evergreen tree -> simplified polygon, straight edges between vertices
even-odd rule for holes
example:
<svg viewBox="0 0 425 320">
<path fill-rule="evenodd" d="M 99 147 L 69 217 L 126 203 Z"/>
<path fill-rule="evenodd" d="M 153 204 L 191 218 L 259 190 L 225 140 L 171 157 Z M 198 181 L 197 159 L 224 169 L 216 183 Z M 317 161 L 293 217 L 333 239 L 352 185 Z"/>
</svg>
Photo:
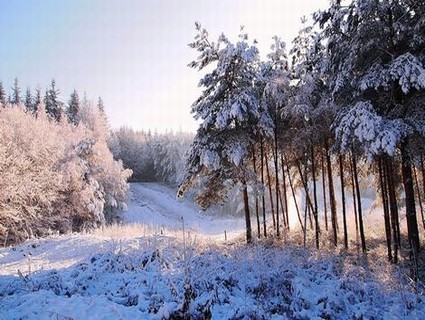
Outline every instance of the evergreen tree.
<svg viewBox="0 0 425 320">
<path fill-rule="evenodd" d="M 194 42 L 189 45 L 201 53 L 200 57 L 188 66 L 201 70 L 208 66 L 215 65 L 215 69 L 204 76 L 200 83 L 204 90 L 201 95 L 192 106 L 195 119 L 203 120 L 195 137 L 187 160 L 188 172 L 179 190 L 179 195 L 183 194 L 194 185 L 199 176 L 202 180 L 203 187 L 196 199 L 202 208 L 206 208 L 215 203 L 223 203 L 230 187 L 240 185 L 242 191 L 245 215 L 247 242 L 251 241 L 251 231 L 250 216 L 247 185 L 251 182 L 253 175 L 248 165 L 248 160 L 255 138 L 255 130 L 260 122 L 265 121 L 272 125 L 271 119 L 267 118 L 261 104 L 254 85 L 257 75 L 259 60 L 258 48 L 247 43 L 248 36 L 242 32 L 236 45 L 232 43 L 222 34 L 216 43 L 208 41 L 208 32 L 197 22 L 196 26 L 198 33 Z"/>
<path fill-rule="evenodd" d="M 280 237 L 279 206 L 280 191 L 279 174 L 279 153 L 282 146 L 281 134 L 284 129 L 285 124 L 282 120 L 281 113 L 283 107 L 287 104 L 290 94 L 290 75 L 288 71 L 287 54 L 286 56 L 285 43 L 275 35 L 273 45 L 271 46 L 272 52 L 267 55 L 268 59 L 261 67 L 260 77 L 262 85 L 260 85 L 263 89 L 261 102 L 264 110 L 271 119 L 273 119 L 273 123 L 269 124 L 267 128 L 261 128 L 262 135 L 268 135 L 272 137 L 272 154 L 275 172 L 274 182 L 275 180 L 275 204 L 276 210 L 275 221 L 277 236 Z M 274 206 L 272 204 L 272 213 L 273 217 Z M 269 189 L 271 192 L 271 185 Z M 271 134 L 267 133 L 274 132 Z"/>
<path fill-rule="evenodd" d="M 39 105 L 42 103 L 41 92 L 41 90 L 38 86 L 36 89 L 36 93 L 34 97 L 34 103 L 33 107 L 34 113 L 37 113 Z"/>
<path fill-rule="evenodd" d="M 22 103 L 21 96 L 21 91 L 18 80 L 19 79 L 15 78 L 14 85 L 12 88 L 12 96 L 11 96 L 9 101 L 11 104 L 18 105 Z"/>
<path fill-rule="evenodd" d="M 45 95 L 44 100 L 45 105 L 47 114 L 53 119 L 57 121 L 59 121 L 61 117 L 62 113 L 62 108 L 61 103 L 58 99 L 59 92 L 60 91 L 55 88 L 55 80 L 53 79 L 51 83 L 51 88 L 47 90 Z"/>
<path fill-rule="evenodd" d="M 31 91 L 29 87 L 27 87 L 25 95 L 25 99 L 24 104 L 26 108 L 27 112 L 33 113 L 34 111 L 34 99 L 31 93 Z"/>
<path fill-rule="evenodd" d="M 103 114 L 105 114 L 105 108 L 103 100 L 101 97 L 98 97 L 97 108 L 98 106 L 99 111 Z"/>
<path fill-rule="evenodd" d="M 292 162 L 296 163 L 306 193 L 307 201 L 314 216 L 316 233 L 316 247 L 319 247 L 319 239 L 320 231 L 318 217 L 318 210 L 316 180 L 320 159 L 325 159 L 328 167 L 328 186 L 333 234 L 333 244 L 337 246 L 337 226 L 335 194 L 332 178 L 332 166 L 329 148 L 333 137 L 330 127 L 335 115 L 334 105 L 330 99 L 327 83 L 328 75 L 325 71 L 328 63 L 328 58 L 321 42 L 319 34 L 313 30 L 312 26 L 307 25 L 307 20 L 302 18 L 303 27 L 293 42 L 292 55 L 293 93 L 287 107 L 283 111 L 283 117 L 288 123 L 285 139 L 285 145 L 289 145 L 292 152 Z M 309 174 L 313 183 L 313 199 L 309 198 L 307 189 Z M 327 231 L 327 214 L 325 208 L 325 219 Z M 323 189 L 325 198 L 327 191 Z M 322 174 L 324 180 L 324 172 Z"/>
<path fill-rule="evenodd" d="M 102 98 L 100 97 L 98 97 L 97 106 L 97 108 L 101 117 L 104 119 L 104 124 L 105 122 L 106 128 L 110 129 L 109 128 L 109 121 L 106 112 L 104 103 Z"/>
<path fill-rule="evenodd" d="M 3 108 L 6 104 L 6 93 L 4 89 L 3 83 L 1 81 L 0 84 L 0 106 L 3 106 Z"/>
<path fill-rule="evenodd" d="M 414 251 L 419 251 L 419 240 L 411 166 L 413 162 L 412 155 L 415 151 L 410 141 L 424 138 L 425 116 L 423 109 L 425 98 L 425 57 L 423 49 L 425 45 L 425 7 L 416 1 L 395 1 L 353 0 L 348 6 L 342 5 L 340 1 L 333 1 L 329 10 L 316 14 L 316 20 L 323 29 L 327 44 L 327 51 L 330 57 L 329 70 L 329 84 L 332 89 L 332 98 L 340 110 L 335 125 L 335 130 L 338 146 L 343 152 L 355 146 L 371 159 L 377 156 L 385 156 L 394 157 L 401 154 L 401 171 L 406 200 L 406 209 L 409 243 Z"/>
<path fill-rule="evenodd" d="M 73 125 L 78 125 L 79 121 L 79 117 L 80 103 L 79 97 L 77 92 L 74 88 L 74 90 L 71 94 L 70 99 L 68 103 L 67 115 L 68 119 L 69 122 L 75 124 Z"/>
</svg>

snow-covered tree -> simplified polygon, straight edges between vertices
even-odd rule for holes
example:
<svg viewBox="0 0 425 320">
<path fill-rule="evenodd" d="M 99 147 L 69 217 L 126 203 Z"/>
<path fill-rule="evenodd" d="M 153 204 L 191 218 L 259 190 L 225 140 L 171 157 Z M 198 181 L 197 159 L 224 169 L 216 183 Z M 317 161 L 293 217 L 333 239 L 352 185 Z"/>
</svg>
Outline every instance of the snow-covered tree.
<svg viewBox="0 0 425 320">
<path fill-rule="evenodd" d="M 160 135 L 156 135 L 151 139 L 150 146 L 150 152 L 153 162 L 155 175 L 157 180 L 174 187 L 178 186 L 182 182 L 184 175 L 184 170 L 186 157 L 185 156 L 193 139 L 192 135 L 180 133 L 175 134 L 171 133 Z"/>
<path fill-rule="evenodd" d="M 31 93 L 31 91 L 29 87 L 28 86 L 26 90 L 24 104 L 27 111 L 28 112 L 33 113 L 34 111 L 34 99 Z"/>
<path fill-rule="evenodd" d="M 108 141 L 109 147 L 115 159 L 121 160 L 125 168 L 130 168 L 134 174 L 130 177 L 131 181 L 153 181 L 154 177 L 153 160 L 149 161 L 147 160 L 150 156 L 146 147 L 146 142 L 143 135 L 139 135 L 130 128 L 123 127 L 112 132 L 111 137 Z M 146 168 L 150 168 L 147 171 Z"/>
<path fill-rule="evenodd" d="M 107 141 L 109 139 L 110 133 L 108 122 L 106 115 L 99 110 L 92 101 L 88 100 L 86 95 L 80 103 L 80 106 L 78 116 L 80 123 L 82 123 L 88 128 L 94 132 L 96 140 L 97 139 L 103 140 Z"/>
<path fill-rule="evenodd" d="M 110 132 L 106 116 L 86 98 L 81 105 L 79 115 L 80 123 L 90 130 L 92 139 L 96 142 L 94 145 L 95 152 L 93 158 L 93 178 L 98 182 L 102 189 L 102 194 L 104 201 L 105 212 L 108 217 L 113 215 L 116 208 L 119 209 L 125 207 L 125 194 L 127 190 L 126 180 L 131 176 L 131 170 L 128 169 L 124 170 L 121 161 L 115 161 L 108 147 L 108 141 L 110 137 Z"/>
<path fill-rule="evenodd" d="M 34 113 L 37 113 L 38 109 L 38 107 L 42 102 L 41 91 L 40 87 L 37 86 L 36 88 L 36 92 L 34 98 L 34 103 L 33 107 Z"/>
<path fill-rule="evenodd" d="M 267 56 L 267 61 L 261 64 L 257 85 L 261 88 L 262 92 L 261 102 L 263 109 L 263 114 L 273 122 L 267 121 L 260 122 L 261 126 L 260 128 L 261 138 L 271 138 L 270 144 L 272 148 L 272 155 L 274 167 L 275 195 L 275 199 L 276 215 L 273 214 L 274 208 L 272 206 L 272 213 L 275 217 L 274 225 L 276 226 L 277 236 L 280 237 L 279 206 L 280 190 L 279 173 L 280 151 L 283 146 L 281 137 L 283 129 L 285 130 L 286 125 L 281 116 L 282 108 L 287 105 L 291 92 L 290 84 L 291 78 L 288 65 L 285 44 L 278 36 L 273 37 L 274 42 L 271 47 L 271 52 Z"/>
<path fill-rule="evenodd" d="M 17 78 L 15 78 L 13 87 L 12 88 L 12 95 L 9 100 L 10 103 L 16 105 L 18 105 L 22 103 L 21 93 L 21 89 L 19 85 L 19 82 Z"/>
<path fill-rule="evenodd" d="M 76 90 L 74 89 L 75 90 L 71 93 L 70 98 L 68 102 L 68 107 L 66 113 L 69 122 L 75 125 L 78 125 L 79 121 L 78 117 L 80 106 L 80 102 L 78 94 Z"/>
<path fill-rule="evenodd" d="M 130 180 L 135 181 L 160 182 L 172 187 L 175 187 L 181 183 L 184 175 L 186 154 L 193 139 L 193 134 L 177 133 L 152 134 L 144 131 L 139 132 L 122 126 L 119 130 L 113 131 L 108 143 L 115 159 L 121 160 L 125 168 L 131 169 L 134 172 Z"/>
<path fill-rule="evenodd" d="M 2 82 L 0 80 L 0 107 L 3 106 L 3 108 L 6 104 L 6 93 Z"/>
<path fill-rule="evenodd" d="M 46 111 L 53 120 L 59 121 L 61 118 L 63 110 L 62 109 L 62 104 L 59 100 L 58 96 L 59 94 L 59 90 L 55 88 L 55 80 L 53 79 L 51 83 L 51 85 L 50 89 L 46 90 L 46 93 L 44 98 L 44 102 L 46 110 Z"/>
<path fill-rule="evenodd" d="M 402 158 L 402 175 L 406 201 L 406 211 L 409 241 L 415 251 L 419 251 L 419 237 L 416 217 L 414 193 L 412 179 L 412 151 L 410 141 L 424 135 L 425 119 L 423 109 L 425 82 L 425 57 L 423 51 L 425 44 L 424 24 L 424 6 L 415 1 L 391 1 L 353 0 L 347 6 L 339 1 L 332 1 L 330 9 L 316 14 L 316 20 L 323 29 L 330 61 L 328 71 L 333 100 L 340 109 L 340 113 L 334 126 L 342 153 L 354 144 L 358 144 L 368 155 L 381 156 L 381 155 L 394 156 L 397 148 Z"/>
<path fill-rule="evenodd" d="M 99 98 L 98 96 L 97 107 L 101 113 L 105 113 L 105 108 L 103 100 L 100 96 Z"/>
<path fill-rule="evenodd" d="M 192 106 L 192 112 L 195 118 L 202 121 L 193 142 L 187 163 L 188 172 L 178 192 L 183 195 L 201 177 L 203 185 L 196 199 L 201 208 L 206 208 L 215 203 L 224 202 L 229 187 L 239 183 L 243 192 L 247 237 L 247 241 L 251 241 L 250 215 L 248 197 L 248 185 L 254 176 L 247 164 L 255 136 L 255 130 L 261 121 L 270 121 L 263 118 L 265 114 L 254 86 L 257 75 L 259 60 L 258 49 L 253 45 L 248 45 L 248 36 L 241 32 L 238 42 L 233 44 L 222 34 L 216 42 L 209 42 L 207 31 L 197 22 L 196 27 L 198 33 L 190 47 L 196 49 L 200 54 L 197 60 L 193 62 L 188 66 L 202 70 L 207 67 L 214 68 L 212 72 L 207 73 L 201 80 L 199 84 L 204 89 L 201 95 Z"/>
<path fill-rule="evenodd" d="M 319 247 L 319 233 L 316 179 L 319 172 L 320 162 L 326 162 L 326 166 L 322 165 L 322 181 L 326 181 L 325 176 L 325 167 L 327 175 L 333 236 L 333 242 L 336 246 L 338 240 L 337 229 L 337 215 L 335 193 L 333 182 L 333 169 L 330 148 L 333 138 L 330 128 L 335 116 L 335 110 L 334 105 L 329 96 L 329 89 L 327 83 L 327 73 L 328 57 L 321 42 L 321 36 L 312 26 L 308 25 L 306 19 L 302 18 L 303 26 L 298 35 L 294 40 L 291 52 L 292 57 L 293 93 L 288 104 L 283 110 L 282 114 L 288 126 L 284 136 L 285 145 L 289 145 L 291 152 L 287 155 L 289 164 L 293 165 L 300 176 L 301 184 L 304 188 L 308 204 L 315 218 L 316 240 L 316 246 Z M 309 181 L 313 183 L 312 197 L 310 198 L 308 189 Z M 328 231 L 327 213 L 325 209 L 325 227 Z"/>
</svg>

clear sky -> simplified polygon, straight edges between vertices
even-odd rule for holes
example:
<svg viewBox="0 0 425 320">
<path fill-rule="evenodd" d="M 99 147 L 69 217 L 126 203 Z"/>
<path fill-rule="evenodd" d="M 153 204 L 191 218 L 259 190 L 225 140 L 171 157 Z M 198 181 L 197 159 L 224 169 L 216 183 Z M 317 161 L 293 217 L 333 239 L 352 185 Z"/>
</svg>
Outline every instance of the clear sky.
<svg viewBox="0 0 425 320">
<path fill-rule="evenodd" d="M 267 54 L 273 36 L 277 35 L 286 41 L 288 46 L 297 33 L 301 25 L 300 19 L 304 14 L 308 19 L 313 11 L 327 6 L 329 0 L 102 0 L 0 0 L 0 78 L 9 93 L 15 77 L 19 79 L 23 93 L 28 85 L 33 91 L 37 85 L 45 91 L 53 78 L 61 92 L 60 99 L 66 103 L 74 87 L 82 96 L 85 91 L 88 97 L 96 101 L 99 96 L 103 98 L 112 128 L 126 126 L 138 129 L 195 131 L 197 126 L 190 113 L 190 106 L 199 93 L 197 84 L 202 75 L 186 66 L 196 57 L 196 52 L 187 45 L 195 35 L 194 21 L 200 21 L 215 41 L 222 32 L 234 41 L 242 24 L 251 39 L 259 40 L 260 53 Z"/>
</svg>

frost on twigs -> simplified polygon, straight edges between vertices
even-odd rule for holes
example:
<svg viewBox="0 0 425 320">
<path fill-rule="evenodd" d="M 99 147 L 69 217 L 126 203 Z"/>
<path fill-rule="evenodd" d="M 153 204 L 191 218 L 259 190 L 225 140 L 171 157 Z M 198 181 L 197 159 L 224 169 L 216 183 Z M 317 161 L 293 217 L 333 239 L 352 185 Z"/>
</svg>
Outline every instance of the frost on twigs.
<svg viewBox="0 0 425 320">
<path fill-rule="evenodd" d="M 53 315 L 61 314 L 61 318 L 97 319 L 100 314 L 112 314 L 114 318 L 137 319 L 346 319 L 424 319 L 425 301 L 423 296 L 409 291 L 388 262 L 374 259 L 366 261 L 353 254 L 337 255 L 324 252 L 319 253 L 299 248 L 286 248 L 263 245 L 250 247 L 235 245 L 205 245 L 194 243 L 189 245 L 190 257 L 186 259 L 182 256 L 182 243 L 173 238 L 159 237 L 155 239 L 139 238 L 144 246 L 123 253 L 105 252 L 93 254 L 81 263 L 65 269 L 36 272 L 26 277 L 4 276 L 0 278 L 0 317 L 7 319 L 25 319 L 32 316 L 41 319 L 51 319 Z M 388 283 L 370 270 L 390 275 Z"/>
<path fill-rule="evenodd" d="M 128 187 L 126 182 L 131 172 L 123 168 L 121 163 L 114 160 L 106 144 L 108 133 L 104 118 L 90 106 L 85 106 L 85 112 L 80 115 L 80 125 L 76 126 L 66 121 L 52 121 L 41 104 L 37 109 L 37 116 L 27 113 L 20 107 L 10 106 L 0 112 L 0 170 L 2 177 L 0 184 L 0 229 L 7 230 L 7 234 L 0 232 L 0 243 L 5 244 L 12 244 L 33 236 L 43 236 L 50 233 L 54 230 L 63 233 L 73 231 L 80 231 L 88 227 L 101 224 L 108 220 L 114 209 L 122 207 Z"/>
</svg>

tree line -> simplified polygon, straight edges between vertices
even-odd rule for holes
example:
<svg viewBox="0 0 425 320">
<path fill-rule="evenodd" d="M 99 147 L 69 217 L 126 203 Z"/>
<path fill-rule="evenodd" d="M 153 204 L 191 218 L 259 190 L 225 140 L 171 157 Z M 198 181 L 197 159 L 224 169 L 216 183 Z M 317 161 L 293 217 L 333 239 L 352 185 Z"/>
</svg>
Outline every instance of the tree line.
<svg viewBox="0 0 425 320">
<path fill-rule="evenodd" d="M 29 88 L 23 100 L 17 78 L 10 96 L 7 100 L 4 88 L 0 82 L 0 172 L 2 177 L 0 181 L 0 243 L 5 246 L 22 241 L 32 236 L 43 236 L 58 232 L 62 233 L 85 230 L 92 227 L 100 226 L 117 218 L 117 211 L 125 207 L 126 193 L 128 189 L 127 180 L 131 174 L 131 170 L 125 169 L 120 161 L 114 160 L 107 144 L 110 136 L 110 132 L 102 100 L 96 105 L 85 97 L 81 101 L 75 89 L 66 105 L 60 101 L 54 80 L 42 99 L 40 90 L 32 97 Z"/>
<path fill-rule="evenodd" d="M 196 187 L 196 201 L 204 209 L 218 202 L 225 202 L 229 190 L 237 185 L 240 189 L 244 206 L 247 242 L 251 242 L 254 228 L 258 237 L 269 235 L 266 223 L 266 210 L 272 215 L 272 232 L 278 237 L 289 230 L 288 197 L 293 197 L 299 222 L 305 238 L 307 229 L 314 231 L 315 245 L 319 248 L 322 228 L 331 231 L 333 245 L 338 247 L 341 233 L 344 249 L 349 247 L 347 224 L 347 197 L 349 192 L 353 197 L 356 228 L 362 252 L 367 250 L 362 208 L 362 182 L 371 177 L 382 202 L 388 259 L 397 263 L 401 244 L 400 213 L 405 211 L 406 217 L 408 245 L 415 256 L 420 250 L 419 230 L 425 227 L 423 204 L 425 192 L 424 148 L 425 144 L 425 6 L 422 1 L 364 0 L 341 1 L 333 0 L 327 9 L 313 14 L 313 22 L 310 26 L 305 20 L 289 54 L 280 38 L 274 37 L 270 52 L 265 59 L 261 59 L 255 40 L 252 44 L 243 29 L 235 43 L 222 34 L 214 42 L 200 23 L 196 23 L 197 33 L 193 42 L 188 45 L 200 54 L 189 66 L 205 73 L 198 84 L 204 90 L 192 106 L 193 116 L 201 122 L 188 155 L 187 172 L 179 189 L 179 196 Z M 295 192 L 296 187 L 302 187 L 306 200 L 305 216 L 296 201 Z M 335 189 L 336 180 L 341 187 L 341 196 L 337 199 Z M 251 225 L 251 215 L 255 216 L 256 226 Z M 325 206 L 319 213 L 319 202 Z M 266 197 L 271 205 L 266 208 Z"/>
<path fill-rule="evenodd" d="M 22 95 L 22 90 L 19 84 L 18 78 L 15 78 L 11 94 L 7 95 L 3 84 L 0 80 L 0 104 L 6 107 L 6 104 L 18 106 L 24 106 L 27 112 L 34 114 L 36 114 L 41 103 L 44 103 L 45 111 L 53 119 L 59 122 L 63 116 L 71 123 L 78 126 L 79 120 L 79 113 L 81 102 L 78 92 L 74 89 L 70 95 L 67 103 L 62 102 L 59 98 L 60 90 L 56 88 L 56 82 L 53 78 L 49 87 L 45 90 L 45 94 L 42 96 L 41 88 L 37 85 L 34 95 L 31 91 L 31 87 L 27 87 L 23 96 Z M 104 113 L 105 109 L 102 98 L 98 97 L 97 106 L 100 112 Z M 82 103 L 87 104 L 88 103 L 86 95 L 84 94 Z"/>
<path fill-rule="evenodd" d="M 130 128 L 123 127 L 112 132 L 109 144 L 111 150 L 115 158 L 123 162 L 124 167 L 131 169 L 133 174 L 129 181 L 146 182 L 159 182 L 175 188 L 183 179 L 186 154 L 193 139 L 193 134 L 180 132 L 174 133 L 173 132 L 159 133 L 148 131 L 136 131 Z"/>
</svg>

